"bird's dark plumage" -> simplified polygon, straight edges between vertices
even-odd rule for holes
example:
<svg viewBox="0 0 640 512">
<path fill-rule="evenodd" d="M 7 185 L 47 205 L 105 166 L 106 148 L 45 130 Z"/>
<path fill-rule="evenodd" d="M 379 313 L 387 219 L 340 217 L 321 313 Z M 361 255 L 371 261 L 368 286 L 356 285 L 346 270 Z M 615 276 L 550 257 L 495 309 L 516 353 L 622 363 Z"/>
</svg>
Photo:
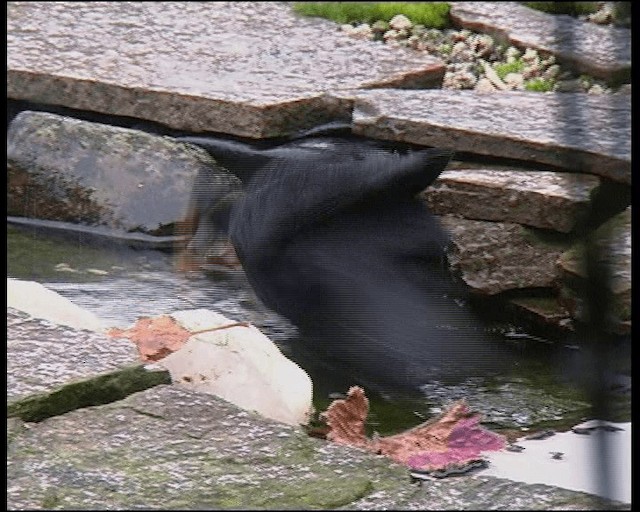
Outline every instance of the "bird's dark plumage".
<svg viewBox="0 0 640 512">
<path fill-rule="evenodd" d="M 496 367 L 500 348 L 485 333 L 471 311 L 457 303 L 462 291 L 455 287 L 447 271 L 445 251 L 449 238 L 417 194 L 430 185 L 447 165 L 451 152 L 432 148 L 396 151 L 383 144 L 359 138 L 317 137 L 295 141 L 268 150 L 248 149 L 240 159 L 234 159 L 228 168 L 252 162 L 245 193 L 234 203 L 229 220 L 229 235 L 250 282 L 259 298 L 269 307 L 292 321 L 329 356 L 339 360 L 367 383 L 416 386 L 435 378 L 471 374 Z M 223 164 L 230 152 L 227 144 L 220 152 Z M 242 150 L 236 142 L 233 151 Z"/>
</svg>

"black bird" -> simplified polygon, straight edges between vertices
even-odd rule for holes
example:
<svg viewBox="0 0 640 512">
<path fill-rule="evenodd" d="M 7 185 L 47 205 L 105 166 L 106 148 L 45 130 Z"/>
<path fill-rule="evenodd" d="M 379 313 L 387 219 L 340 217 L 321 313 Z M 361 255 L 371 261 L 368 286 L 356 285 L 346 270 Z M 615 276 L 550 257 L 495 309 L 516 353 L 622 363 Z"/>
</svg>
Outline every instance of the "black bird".
<svg viewBox="0 0 640 512">
<path fill-rule="evenodd" d="M 247 181 L 246 190 L 235 198 L 228 220 L 229 236 L 252 287 L 265 305 L 288 319 L 329 358 L 350 369 L 366 385 L 397 385 L 414 387 L 434 379 L 481 374 L 504 366 L 503 346 L 487 335 L 473 313 L 462 303 L 464 291 L 453 283 L 444 258 L 449 238 L 425 204 L 415 196 L 431 184 L 447 165 L 452 153 L 436 148 L 395 149 L 389 144 L 356 137 L 316 136 L 288 142 L 271 149 L 256 148 L 233 141 L 210 141 L 207 149 L 224 165 Z"/>
</svg>

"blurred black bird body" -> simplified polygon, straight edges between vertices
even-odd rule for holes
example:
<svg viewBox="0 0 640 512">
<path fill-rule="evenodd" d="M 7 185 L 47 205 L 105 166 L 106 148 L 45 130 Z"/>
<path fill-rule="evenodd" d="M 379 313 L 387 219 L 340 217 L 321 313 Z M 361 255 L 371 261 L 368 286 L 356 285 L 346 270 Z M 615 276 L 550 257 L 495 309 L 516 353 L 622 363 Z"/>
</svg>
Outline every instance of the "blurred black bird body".
<svg viewBox="0 0 640 512">
<path fill-rule="evenodd" d="M 453 283 L 444 257 L 449 237 L 417 194 L 430 185 L 448 164 L 451 152 L 433 148 L 395 150 L 388 144 L 361 138 L 321 136 L 293 141 L 270 149 L 258 149 L 227 141 L 207 148 L 220 162 L 248 182 L 245 191 L 234 201 L 228 221 L 228 233 L 249 281 L 263 304 L 292 321 L 327 356 L 353 371 L 355 377 L 370 385 L 416 386 L 434 379 L 483 373 L 496 367 L 502 349 L 487 334 L 468 307 L 459 303 L 465 292 Z"/>
</svg>

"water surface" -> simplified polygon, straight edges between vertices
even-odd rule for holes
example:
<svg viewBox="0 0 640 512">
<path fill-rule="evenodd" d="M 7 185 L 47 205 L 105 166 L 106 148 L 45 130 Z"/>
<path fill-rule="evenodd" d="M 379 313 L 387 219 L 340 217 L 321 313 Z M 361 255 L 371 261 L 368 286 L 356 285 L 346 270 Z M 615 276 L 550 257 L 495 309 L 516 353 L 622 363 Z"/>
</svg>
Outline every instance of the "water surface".
<svg viewBox="0 0 640 512">
<path fill-rule="evenodd" d="M 117 243 L 88 244 L 76 235 L 53 235 L 27 228 L 8 225 L 7 239 L 8 245 L 7 276 L 37 281 L 104 319 L 111 325 L 125 327 L 135 322 L 138 317 L 166 314 L 183 309 L 207 308 L 221 313 L 234 320 L 251 322 L 276 343 L 283 353 L 303 367 L 310 375 L 314 384 L 315 409 L 324 410 L 331 400 L 345 393 L 351 385 L 358 384 L 350 374 L 320 356 L 307 346 L 294 326 L 262 305 L 249 286 L 242 272 L 180 272 L 175 269 L 175 257 L 169 252 L 131 248 Z M 453 401 L 464 398 L 473 410 L 483 414 L 485 424 L 497 429 L 520 430 L 551 428 L 562 430 L 590 416 L 589 404 L 579 386 L 568 375 L 575 349 L 566 347 L 563 339 L 544 339 L 539 337 L 519 342 L 520 357 L 518 366 L 509 375 L 428 382 L 416 392 L 366 389 L 371 407 L 368 429 L 384 435 L 414 426 L 432 417 Z M 618 357 L 623 382 L 622 391 L 612 396 L 612 420 L 630 421 L 630 359 L 623 349 Z M 522 326 L 493 321 L 488 328 L 515 331 L 524 334 Z"/>
</svg>

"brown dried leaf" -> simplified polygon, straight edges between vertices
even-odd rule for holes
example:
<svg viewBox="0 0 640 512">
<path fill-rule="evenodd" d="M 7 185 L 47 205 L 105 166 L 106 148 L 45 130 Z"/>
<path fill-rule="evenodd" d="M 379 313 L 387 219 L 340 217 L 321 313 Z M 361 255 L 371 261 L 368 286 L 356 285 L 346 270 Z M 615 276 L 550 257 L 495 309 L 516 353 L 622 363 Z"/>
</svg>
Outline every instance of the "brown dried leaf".
<svg viewBox="0 0 640 512">
<path fill-rule="evenodd" d="M 143 361 L 157 361 L 163 358 L 181 348 L 188 340 L 192 333 L 182 327 L 170 316 L 163 315 L 154 318 L 144 317 L 137 320 L 133 327 L 124 330 L 116 328 L 110 329 L 107 334 L 112 337 L 116 338 L 121 337 L 127 338 L 136 343 L 140 356 Z"/>
<path fill-rule="evenodd" d="M 325 412 L 321 414 L 321 418 L 326 422 L 329 429 L 327 436 L 328 439 L 339 444 L 345 444 L 353 446 L 367 447 L 370 443 L 365 434 L 365 423 L 369 408 L 369 403 L 363 389 L 358 386 L 352 386 L 348 391 L 346 399 L 339 399 L 332 402 Z"/>
</svg>

